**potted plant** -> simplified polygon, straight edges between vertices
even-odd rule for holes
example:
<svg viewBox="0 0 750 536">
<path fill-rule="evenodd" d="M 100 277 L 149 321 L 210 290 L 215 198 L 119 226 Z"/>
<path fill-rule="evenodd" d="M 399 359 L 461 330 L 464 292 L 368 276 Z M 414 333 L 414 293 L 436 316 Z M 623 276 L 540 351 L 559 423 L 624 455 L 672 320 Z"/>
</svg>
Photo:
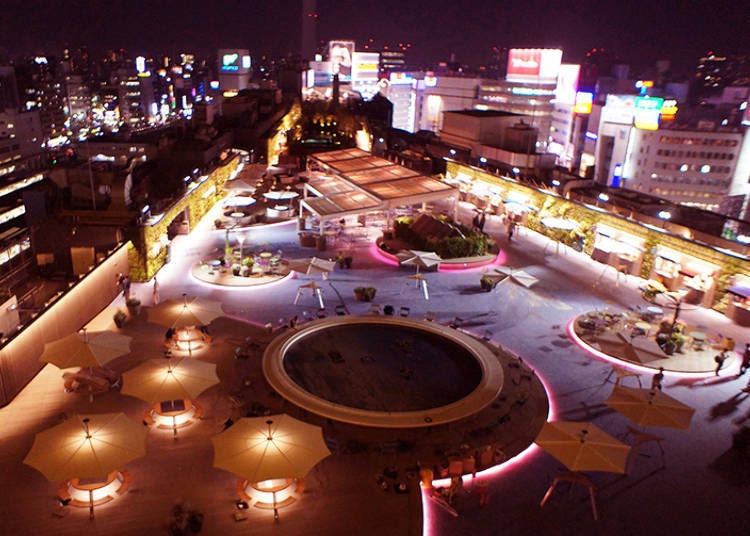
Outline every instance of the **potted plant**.
<svg viewBox="0 0 750 536">
<path fill-rule="evenodd" d="M 114 315 L 113 318 L 114 324 L 115 322 L 116 327 L 120 328 L 124 327 L 125 324 L 127 320 L 127 316 L 122 310 L 118 310 Z"/>
<path fill-rule="evenodd" d="M 671 337 L 671 341 L 675 346 L 675 351 L 678 353 L 683 353 L 683 347 L 687 339 L 686 335 L 678 331 L 672 333 Z"/>
<path fill-rule="evenodd" d="M 252 273 L 255 262 L 253 258 L 249 257 L 245 257 L 242 261 L 241 275 L 245 277 L 249 277 Z"/>
<path fill-rule="evenodd" d="M 126 305 L 131 316 L 139 316 L 141 309 L 141 301 L 136 298 L 128 298 L 126 301 Z"/>
<path fill-rule="evenodd" d="M 214 220 L 214 224 L 216 229 L 220 229 L 223 227 L 223 223 L 222 220 L 217 218 L 217 219 Z"/>
<path fill-rule="evenodd" d="M 238 276 L 240 275 L 241 265 L 236 263 L 232 265 L 232 272 L 234 276 Z"/>
<path fill-rule="evenodd" d="M 483 291 L 489 292 L 494 289 L 495 283 L 491 277 L 485 275 L 480 278 L 480 285 Z"/>
<path fill-rule="evenodd" d="M 376 287 L 365 287 L 361 286 L 354 289 L 355 298 L 359 301 L 370 302 L 375 297 L 376 291 Z"/>
</svg>

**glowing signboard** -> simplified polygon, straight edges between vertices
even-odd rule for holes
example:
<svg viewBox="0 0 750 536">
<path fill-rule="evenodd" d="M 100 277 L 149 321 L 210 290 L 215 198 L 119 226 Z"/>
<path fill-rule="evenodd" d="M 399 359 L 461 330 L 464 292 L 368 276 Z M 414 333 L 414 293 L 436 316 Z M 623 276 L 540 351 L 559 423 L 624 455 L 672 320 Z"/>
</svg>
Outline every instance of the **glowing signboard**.
<svg viewBox="0 0 750 536">
<path fill-rule="evenodd" d="M 592 109 L 593 101 L 593 93 L 587 92 L 581 92 L 577 92 L 575 97 L 574 112 L 583 115 L 590 114 Z"/>
<path fill-rule="evenodd" d="M 576 95 L 580 70 L 580 65 L 570 64 L 562 64 L 560 68 L 557 80 L 557 85 L 555 91 L 555 99 L 557 103 L 574 105 L 576 101 Z"/>
<path fill-rule="evenodd" d="M 231 53 L 229 54 L 225 54 L 222 56 L 222 60 L 221 71 L 239 71 L 239 53 Z"/>
<path fill-rule="evenodd" d="M 380 56 L 378 53 L 368 53 L 354 52 L 352 70 L 352 81 L 377 81 L 379 78 L 379 74 L 380 64 L 379 66 Z"/>
<path fill-rule="evenodd" d="M 414 81 L 414 77 L 410 74 L 402 72 L 394 72 L 389 74 L 389 80 L 391 85 L 412 85 Z"/>
<path fill-rule="evenodd" d="M 634 127 L 644 130 L 658 130 L 660 116 L 662 107 L 664 103 L 664 99 L 656 97 L 638 97 L 635 99 L 634 122 Z"/>
<path fill-rule="evenodd" d="M 562 50 L 558 49 L 513 49 L 509 50 L 506 80 L 513 82 L 543 82 L 554 83 L 557 79 L 561 64 L 562 56 Z"/>
<path fill-rule="evenodd" d="M 329 61 L 331 62 L 332 74 L 338 74 L 341 81 L 349 81 L 351 78 L 355 43 L 352 41 L 337 40 L 329 42 Z"/>
<path fill-rule="evenodd" d="M 660 111 L 662 120 L 670 120 L 674 119 L 678 110 L 677 101 L 674 99 L 665 99 Z"/>
</svg>

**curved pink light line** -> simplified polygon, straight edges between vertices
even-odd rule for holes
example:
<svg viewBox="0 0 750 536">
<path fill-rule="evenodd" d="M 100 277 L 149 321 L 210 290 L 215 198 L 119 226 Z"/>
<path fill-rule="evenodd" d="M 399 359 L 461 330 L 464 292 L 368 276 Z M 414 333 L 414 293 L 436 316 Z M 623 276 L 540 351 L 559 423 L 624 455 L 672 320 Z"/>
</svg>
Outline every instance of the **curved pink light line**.
<svg viewBox="0 0 750 536">
<path fill-rule="evenodd" d="M 574 326 L 577 316 L 572 318 L 566 327 L 567 334 L 575 344 L 591 355 L 605 362 L 630 370 L 634 372 L 652 374 L 658 370 L 655 368 L 634 364 L 624 360 L 619 359 L 594 348 L 581 339 L 575 332 Z M 666 370 L 664 372 L 665 376 L 680 378 L 689 378 L 698 379 L 711 377 L 715 375 L 714 371 L 698 372 L 685 372 Z"/>
<path fill-rule="evenodd" d="M 542 451 L 536 444 L 532 443 L 524 450 L 512 458 L 502 463 L 478 472 L 476 478 L 496 478 L 518 466 L 530 463 L 531 458 Z M 439 520 L 435 513 L 436 509 L 435 505 L 431 504 L 424 489 L 422 491 L 423 525 L 423 536 L 432 536 L 435 532 L 435 528 Z M 552 392 L 547 383 L 537 370 L 533 370 L 535 374 L 544 387 L 545 391 L 548 395 L 549 407 L 547 421 L 552 421 L 557 418 L 558 412 L 557 405 L 552 396 Z M 450 485 L 450 478 L 445 478 L 432 481 L 433 487 L 444 487 Z M 464 475 L 462 478 L 465 484 L 472 480 L 472 475 Z"/>
</svg>

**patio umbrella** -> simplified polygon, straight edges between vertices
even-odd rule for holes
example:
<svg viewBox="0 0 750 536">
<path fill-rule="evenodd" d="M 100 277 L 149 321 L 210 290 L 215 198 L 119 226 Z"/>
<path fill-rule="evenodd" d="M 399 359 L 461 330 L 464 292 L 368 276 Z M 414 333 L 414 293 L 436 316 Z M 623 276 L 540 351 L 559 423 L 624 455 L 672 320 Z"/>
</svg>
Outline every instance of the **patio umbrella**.
<svg viewBox="0 0 750 536">
<path fill-rule="evenodd" d="M 216 318 L 224 314 L 222 310 L 220 302 L 198 298 L 189 299 L 184 294 L 182 300 L 168 300 L 161 303 L 157 306 L 147 310 L 149 321 L 169 327 L 178 329 L 200 325 L 206 325 Z"/>
<path fill-rule="evenodd" d="M 553 217 L 546 217 L 541 220 L 542 225 L 551 229 L 567 231 L 573 230 L 579 227 L 580 224 L 574 220 L 565 218 Z"/>
<path fill-rule="evenodd" d="M 522 201 L 510 198 L 503 199 L 504 206 L 508 212 L 520 214 L 530 212 L 535 212 L 539 209 L 532 205 L 526 203 Z"/>
<path fill-rule="evenodd" d="M 84 330 L 82 334 L 74 333 L 46 344 L 39 360 L 51 363 L 62 369 L 74 367 L 99 367 L 120 356 L 130 353 L 130 345 L 132 338 L 109 331 L 88 333 Z"/>
<path fill-rule="evenodd" d="M 278 191 L 270 191 L 263 194 L 265 198 L 273 200 L 287 200 L 294 199 L 300 195 L 296 191 L 282 190 Z"/>
<path fill-rule="evenodd" d="M 256 203 L 257 201 L 255 198 L 248 196 L 235 195 L 226 199 L 224 202 L 224 206 L 229 207 L 239 207 L 250 206 Z"/>
<path fill-rule="evenodd" d="M 618 473 L 624 473 L 630 447 L 608 434 L 592 423 L 588 422 L 546 422 L 535 441 L 536 444 L 556 458 L 572 471 L 602 471 Z"/>
<path fill-rule="evenodd" d="M 397 254 L 397 258 L 399 259 L 401 265 L 412 265 L 416 266 L 416 273 L 419 273 L 419 268 L 430 268 L 438 265 L 442 260 L 440 256 L 436 253 L 417 250 L 408 250 Z"/>
<path fill-rule="evenodd" d="M 639 426 L 655 426 L 682 429 L 688 429 L 695 409 L 658 390 L 640 389 L 619 386 L 615 386 L 611 395 L 605 402 L 608 406 L 614 409 Z"/>
<path fill-rule="evenodd" d="M 232 472 L 253 483 L 280 478 L 302 478 L 321 460 L 331 454 L 323 438 L 322 428 L 295 419 L 285 414 L 280 414 L 263 417 L 251 418 L 242 418 L 225 431 L 212 438 L 214 449 L 214 466 Z"/>
<path fill-rule="evenodd" d="M 325 280 L 327 274 L 333 271 L 335 266 L 335 262 L 322 259 L 315 257 L 305 259 L 291 260 L 289 263 L 289 268 L 294 271 L 305 275 L 322 274 Z"/>
<path fill-rule="evenodd" d="M 40 471 L 49 481 L 65 481 L 75 478 L 97 479 L 106 477 L 110 473 L 130 461 L 143 456 L 146 450 L 146 437 L 148 429 L 141 424 L 130 419 L 122 413 L 108 413 L 106 414 L 78 415 L 54 427 L 37 434 L 31 449 L 24 460 L 25 464 L 29 465 Z"/>
<path fill-rule="evenodd" d="M 219 383 L 219 379 L 216 374 L 216 365 L 192 359 L 153 359 L 145 362 L 133 369 L 124 373 L 121 393 L 139 398 L 151 404 L 168 400 L 193 399 L 210 387 Z"/>
<path fill-rule="evenodd" d="M 253 183 L 251 184 L 240 178 L 238 178 L 231 181 L 226 181 L 223 186 L 224 190 L 234 191 L 238 191 L 255 192 L 256 188 Z"/>
<path fill-rule="evenodd" d="M 501 274 L 503 274 L 517 283 L 527 288 L 531 288 L 540 280 L 523 270 L 517 270 L 503 266 L 495 268 L 495 271 Z"/>
</svg>

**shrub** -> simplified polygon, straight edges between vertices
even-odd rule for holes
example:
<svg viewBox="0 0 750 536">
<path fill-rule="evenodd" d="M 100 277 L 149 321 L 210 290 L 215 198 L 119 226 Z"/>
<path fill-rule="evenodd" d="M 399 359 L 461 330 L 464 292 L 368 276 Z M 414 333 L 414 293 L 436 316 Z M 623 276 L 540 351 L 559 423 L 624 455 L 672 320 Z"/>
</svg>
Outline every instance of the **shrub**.
<svg viewBox="0 0 750 536">
<path fill-rule="evenodd" d="M 251 257 L 245 257 L 242 261 L 242 265 L 248 267 L 252 267 L 254 264 L 254 259 Z"/>
</svg>

